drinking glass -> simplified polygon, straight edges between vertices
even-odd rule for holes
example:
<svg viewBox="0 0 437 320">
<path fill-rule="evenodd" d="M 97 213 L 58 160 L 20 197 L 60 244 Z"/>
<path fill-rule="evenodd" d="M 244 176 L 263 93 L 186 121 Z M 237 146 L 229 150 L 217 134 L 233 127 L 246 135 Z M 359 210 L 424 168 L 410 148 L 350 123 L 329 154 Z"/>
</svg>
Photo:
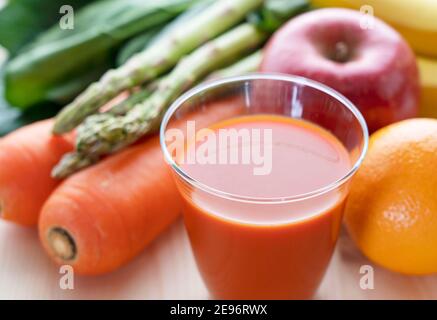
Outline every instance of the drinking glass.
<svg viewBox="0 0 437 320">
<path fill-rule="evenodd" d="M 182 199 L 184 220 L 198 268 L 212 298 L 223 299 L 308 299 L 313 297 L 324 275 L 332 255 L 339 234 L 344 206 L 351 179 L 359 167 L 366 153 L 368 142 L 368 132 L 364 119 L 356 107 L 346 98 L 334 90 L 322 84 L 302 77 L 264 73 L 214 80 L 201 84 L 178 98 L 165 114 L 160 131 L 161 146 L 166 160 L 170 167 Z M 182 132 L 183 141 L 179 144 L 187 149 L 189 145 L 189 125 L 195 124 L 196 133 L 219 122 L 249 115 L 277 115 L 307 121 L 328 131 L 340 141 L 350 158 L 350 170 L 339 179 L 322 187 L 303 194 L 293 194 L 277 197 L 249 197 L 243 192 L 229 192 L 217 189 L 191 176 L 181 165 L 181 155 L 170 147 L 175 138 L 174 129 Z"/>
</svg>

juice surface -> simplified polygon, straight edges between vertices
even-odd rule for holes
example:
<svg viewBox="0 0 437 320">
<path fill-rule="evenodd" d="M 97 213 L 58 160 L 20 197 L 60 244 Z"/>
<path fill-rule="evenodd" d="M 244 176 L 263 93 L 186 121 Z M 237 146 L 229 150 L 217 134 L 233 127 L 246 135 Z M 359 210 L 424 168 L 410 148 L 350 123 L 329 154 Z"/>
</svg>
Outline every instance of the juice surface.
<svg viewBox="0 0 437 320">
<path fill-rule="evenodd" d="M 329 262 L 337 238 L 341 221 L 345 192 L 336 190 L 302 201 L 275 203 L 242 202 L 224 198 L 196 189 L 182 188 L 185 201 L 184 216 L 194 253 L 204 280 L 214 298 L 231 299 L 277 299 L 310 298 L 315 292 Z M 257 144 L 262 147 L 270 143 L 271 159 L 271 169 L 268 174 L 254 175 L 254 168 L 260 166 L 259 162 L 242 164 L 240 152 L 240 163 L 203 163 L 180 164 L 184 171 L 199 182 L 226 193 L 255 198 L 275 198 L 297 196 L 325 187 L 343 177 L 352 168 L 348 152 L 334 136 L 320 127 L 304 121 L 280 116 L 258 115 L 239 117 L 218 123 L 210 127 L 218 136 L 220 129 L 237 129 L 260 130 L 261 136 L 250 141 L 242 139 L 232 145 L 217 144 L 214 153 L 224 152 L 221 148 L 227 148 L 228 153 L 233 147 L 241 152 Z M 264 129 L 271 129 L 271 141 L 262 135 Z"/>
</svg>

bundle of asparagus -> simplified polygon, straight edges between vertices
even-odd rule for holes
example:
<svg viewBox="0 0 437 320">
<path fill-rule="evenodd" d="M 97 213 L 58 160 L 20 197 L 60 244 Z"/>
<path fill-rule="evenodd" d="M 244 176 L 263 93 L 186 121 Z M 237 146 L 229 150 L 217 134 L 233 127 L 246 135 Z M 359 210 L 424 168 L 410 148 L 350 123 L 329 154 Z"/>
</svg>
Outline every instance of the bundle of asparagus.
<svg viewBox="0 0 437 320">
<path fill-rule="evenodd" d="M 66 155 L 53 171 L 53 177 L 62 178 L 96 162 L 103 156 L 113 153 L 130 145 L 146 134 L 156 129 L 159 125 L 162 115 L 174 99 L 186 90 L 218 70 L 229 65 L 253 52 L 265 42 L 271 32 L 292 16 L 306 8 L 306 3 L 301 0 L 220 0 L 205 9 L 185 24 L 184 28 L 174 28 L 163 37 L 161 37 L 145 50 L 131 58 L 122 67 L 110 71 L 102 77 L 100 81 L 93 84 L 58 115 L 53 132 L 58 135 L 67 132 L 78 126 L 76 148 L 74 152 Z M 97 113 L 102 106 L 122 92 L 145 84 L 152 81 L 149 85 L 133 93 L 128 99 L 107 112 Z M 259 52 L 221 73 L 228 74 L 243 73 L 257 63 L 260 58 Z M 247 22 L 234 27 L 250 14 L 256 12 L 258 17 L 268 16 L 268 28 L 263 28 L 262 19 L 251 19 Z M 280 15 L 266 14 L 266 9 L 270 7 L 280 12 Z M 272 17 L 277 17 L 275 27 L 272 29 Z M 283 7 L 279 6 L 277 2 L 287 4 L 285 13 Z M 169 73 L 162 78 L 156 79 L 173 68 Z"/>
<path fill-rule="evenodd" d="M 153 45 L 146 50 L 132 57 L 121 68 L 110 70 L 99 81 L 90 86 L 59 114 L 53 132 L 59 134 L 72 130 L 87 116 L 94 113 L 104 104 L 113 98 L 122 91 L 151 80 L 164 73 L 174 66 L 182 56 L 190 52 L 206 41 L 215 37 L 241 21 L 247 14 L 261 5 L 263 0 L 222 0 L 217 2 L 188 23 L 185 28 L 176 30 Z"/>
<path fill-rule="evenodd" d="M 131 144 L 158 126 L 161 116 L 171 102 L 175 98 L 202 78 L 236 56 L 238 56 L 259 45 L 266 39 L 266 34 L 250 24 L 244 24 L 204 45 L 182 60 L 170 74 L 159 81 L 158 86 L 148 99 L 133 106 L 125 116 L 118 116 L 111 112 L 102 113 L 88 117 L 78 129 L 77 135 L 76 152 L 67 155 L 54 170 L 54 177 L 64 177 L 98 160 L 100 156 L 115 152 Z"/>
</svg>

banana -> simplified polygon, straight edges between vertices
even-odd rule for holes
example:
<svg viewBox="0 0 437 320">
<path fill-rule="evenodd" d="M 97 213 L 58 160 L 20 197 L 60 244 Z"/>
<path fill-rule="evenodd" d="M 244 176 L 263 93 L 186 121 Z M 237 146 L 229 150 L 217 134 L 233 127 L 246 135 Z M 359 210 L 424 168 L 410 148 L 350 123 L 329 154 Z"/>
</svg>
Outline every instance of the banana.
<svg viewBox="0 0 437 320">
<path fill-rule="evenodd" d="M 420 73 L 421 87 L 421 102 L 419 114 L 422 117 L 430 117 L 437 118 L 437 59 L 433 60 L 428 58 L 418 57 L 417 60 L 419 68 Z"/>
<path fill-rule="evenodd" d="M 391 25 L 400 32 L 409 43 L 416 53 L 423 55 L 437 58 L 437 0 L 341 0 L 310 0 L 313 6 L 318 7 L 345 7 L 355 9 L 359 9 L 366 5 L 373 7 L 373 14 Z"/>
</svg>

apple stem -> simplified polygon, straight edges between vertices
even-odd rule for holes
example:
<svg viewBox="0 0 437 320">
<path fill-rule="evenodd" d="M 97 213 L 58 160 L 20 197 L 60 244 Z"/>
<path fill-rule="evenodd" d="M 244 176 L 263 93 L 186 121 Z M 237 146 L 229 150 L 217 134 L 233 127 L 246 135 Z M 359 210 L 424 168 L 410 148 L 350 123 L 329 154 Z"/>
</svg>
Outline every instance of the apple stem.
<svg viewBox="0 0 437 320">
<path fill-rule="evenodd" d="M 332 58 L 335 61 L 341 63 L 347 62 L 350 58 L 350 52 L 349 47 L 345 42 L 341 41 L 336 43 L 335 48 L 334 54 Z"/>
</svg>

